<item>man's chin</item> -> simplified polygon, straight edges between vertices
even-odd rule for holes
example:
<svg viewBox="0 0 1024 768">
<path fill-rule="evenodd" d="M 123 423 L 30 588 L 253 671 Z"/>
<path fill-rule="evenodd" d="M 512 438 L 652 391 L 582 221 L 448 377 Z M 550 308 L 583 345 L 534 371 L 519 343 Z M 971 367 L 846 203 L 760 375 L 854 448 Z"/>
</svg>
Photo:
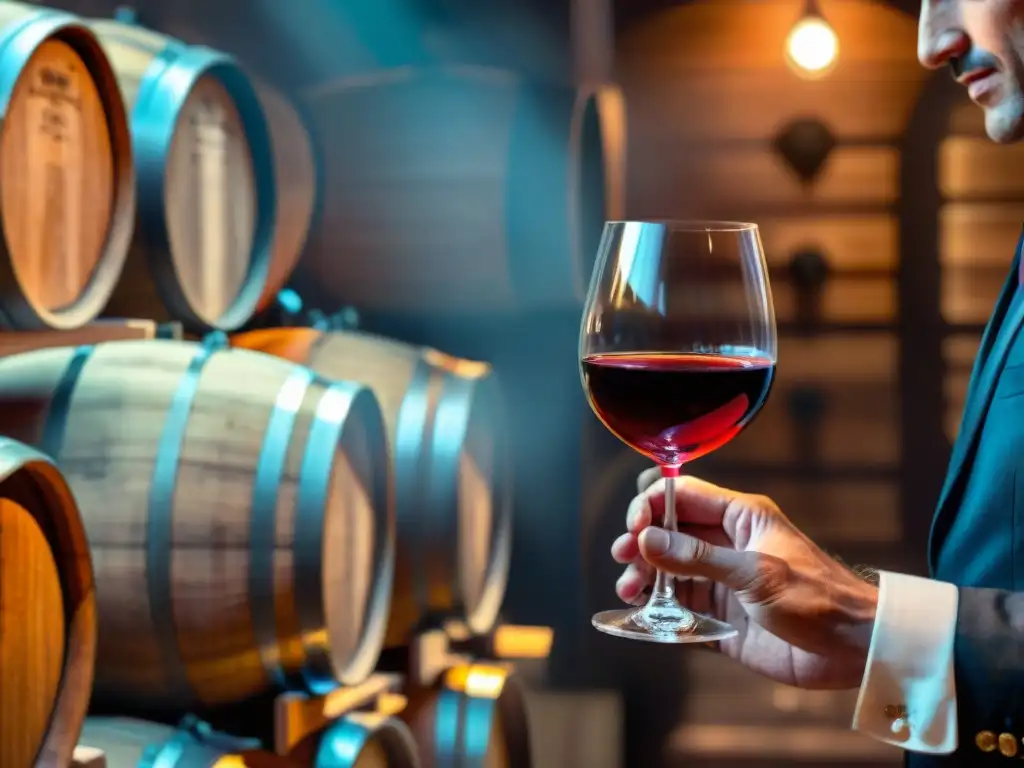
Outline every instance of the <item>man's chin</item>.
<svg viewBox="0 0 1024 768">
<path fill-rule="evenodd" d="M 1012 144 L 1024 139 L 1024 98 L 1005 99 L 998 105 L 985 110 L 986 133 L 993 142 L 1000 144 Z"/>
</svg>

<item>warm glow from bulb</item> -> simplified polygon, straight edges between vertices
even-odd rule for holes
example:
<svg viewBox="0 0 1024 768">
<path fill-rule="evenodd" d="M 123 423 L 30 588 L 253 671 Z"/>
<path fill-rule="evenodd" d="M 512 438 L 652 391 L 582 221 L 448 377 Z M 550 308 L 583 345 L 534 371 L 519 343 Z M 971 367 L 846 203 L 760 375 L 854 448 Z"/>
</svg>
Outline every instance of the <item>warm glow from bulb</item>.
<svg viewBox="0 0 1024 768">
<path fill-rule="evenodd" d="M 822 18 L 813 16 L 801 19 L 792 29 L 786 41 L 787 58 L 800 74 L 813 77 L 820 77 L 827 73 L 835 63 L 838 57 L 839 47 L 838 37 L 832 27 Z"/>
</svg>

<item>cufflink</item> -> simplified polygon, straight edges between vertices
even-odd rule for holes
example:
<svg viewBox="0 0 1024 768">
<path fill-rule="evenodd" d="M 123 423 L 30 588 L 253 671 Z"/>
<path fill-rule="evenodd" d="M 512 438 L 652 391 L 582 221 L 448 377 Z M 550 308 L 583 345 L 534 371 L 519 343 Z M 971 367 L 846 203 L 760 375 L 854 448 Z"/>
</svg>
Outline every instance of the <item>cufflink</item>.
<svg viewBox="0 0 1024 768">
<path fill-rule="evenodd" d="M 975 743 L 979 750 L 986 753 L 995 751 L 998 745 L 998 741 L 995 733 L 991 731 L 982 731 L 976 734 Z"/>
<path fill-rule="evenodd" d="M 998 748 L 1000 753 L 1007 757 L 1015 757 L 1018 753 L 1018 746 L 1016 737 L 1012 734 L 1008 733 L 1001 733 L 998 738 Z"/>
<path fill-rule="evenodd" d="M 885 716 L 892 719 L 891 729 L 894 734 L 898 735 L 908 728 L 908 724 L 907 720 L 908 716 L 906 705 L 887 705 L 884 710 Z"/>
</svg>

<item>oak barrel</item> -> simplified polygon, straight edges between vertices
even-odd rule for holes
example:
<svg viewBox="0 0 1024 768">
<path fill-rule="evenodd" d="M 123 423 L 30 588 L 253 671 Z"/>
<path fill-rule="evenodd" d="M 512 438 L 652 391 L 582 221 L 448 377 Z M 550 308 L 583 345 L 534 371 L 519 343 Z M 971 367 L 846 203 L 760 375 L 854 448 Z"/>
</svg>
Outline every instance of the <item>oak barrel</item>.
<svg viewBox="0 0 1024 768">
<path fill-rule="evenodd" d="M 464 766 L 484 766 L 488 768 L 531 768 L 533 762 L 525 699 L 519 681 L 507 667 L 486 665 L 473 662 L 449 668 L 437 689 L 409 696 L 409 707 L 400 715 L 408 722 L 417 742 L 423 768 L 460 768 Z"/>
<path fill-rule="evenodd" d="M 135 197 L 132 152 L 126 111 L 112 68 L 94 35 L 82 21 L 67 13 L 15 2 L 0 2 L 0 104 L 4 129 L 0 137 L 0 323 L 14 329 L 73 329 L 86 324 L 100 314 L 116 287 L 126 259 L 134 225 Z"/>
<path fill-rule="evenodd" d="M 48 457 L 16 441 L 0 436 L 0 766 L 64 768 L 69 764 L 89 705 L 96 651 L 96 602 L 88 544 L 78 508 L 64 477 Z"/>
<path fill-rule="evenodd" d="M 348 714 L 335 721 L 322 731 L 300 742 L 287 754 L 299 765 L 315 768 L 421 768 L 416 743 L 406 724 L 400 719 L 379 713 L 357 711 Z"/>
<path fill-rule="evenodd" d="M 113 316 L 167 318 L 158 312 L 161 302 L 168 315 L 195 330 L 232 330 L 244 324 L 255 311 L 265 288 L 271 256 L 276 208 L 272 147 L 268 125 L 253 83 L 230 55 L 201 46 L 191 46 L 132 24 L 103 20 L 88 20 L 113 65 L 130 113 L 137 177 L 139 216 L 137 232 L 121 282 L 106 311 Z"/>
<path fill-rule="evenodd" d="M 272 254 L 268 276 L 258 309 L 263 310 L 272 304 L 278 293 L 287 283 L 304 250 L 316 206 L 318 179 L 313 143 L 301 115 L 283 93 L 263 82 L 255 81 L 255 86 L 260 97 L 268 123 L 273 146 L 274 170 L 277 193 L 277 213 Z"/>
<path fill-rule="evenodd" d="M 582 307 L 604 221 L 620 217 L 622 186 L 607 185 L 607 177 L 621 178 L 622 147 L 604 136 L 606 126 L 624 124 L 625 112 L 615 87 L 541 85 L 504 70 L 473 66 L 436 69 L 401 68 L 332 82 L 312 92 L 311 123 L 317 135 L 339 137 L 323 150 L 331 167 L 339 171 L 324 178 L 322 212 L 314 231 L 314 243 L 298 268 L 296 285 L 323 307 L 349 302 L 374 313 L 451 315 Z"/>
<path fill-rule="evenodd" d="M 187 718 L 176 728 L 162 724 L 127 718 L 107 717 L 91 717 L 86 720 L 82 733 L 82 743 L 104 750 L 108 768 L 294 768 L 293 763 L 268 751 L 262 750 L 259 742 L 247 739 L 241 739 L 215 732 L 204 723 L 193 718 Z"/>
<path fill-rule="evenodd" d="M 56 457 L 80 504 L 96 573 L 100 631 L 95 692 L 98 702 L 160 711 L 235 702 L 278 686 L 325 693 L 341 682 L 359 682 L 375 667 L 386 625 L 393 567 L 394 508 L 385 427 L 376 397 L 360 384 L 324 381 L 307 369 L 264 355 L 187 342 L 154 340 L 47 349 L 0 359 L 0 409 L 6 430 Z"/>
<path fill-rule="evenodd" d="M 386 643 L 389 647 L 406 643 L 416 627 L 433 616 L 461 616 L 473 632 L 487 632 L 497 619 L 507 582 L 511 548 L 511 510 L 509 466 L 503 441 L 503 408 L 496 378 L 488 364 L 453 358 L 438 351 L 367 334 L 291 328 L 255 331 L 233 337 L 233 345 L 268 353 L 309 367 L 328 378 L 363 382 L 373 390 L 381 403 L 391 442 L 396 489 L 397 551 L 394 591 Z"/>
</svg>

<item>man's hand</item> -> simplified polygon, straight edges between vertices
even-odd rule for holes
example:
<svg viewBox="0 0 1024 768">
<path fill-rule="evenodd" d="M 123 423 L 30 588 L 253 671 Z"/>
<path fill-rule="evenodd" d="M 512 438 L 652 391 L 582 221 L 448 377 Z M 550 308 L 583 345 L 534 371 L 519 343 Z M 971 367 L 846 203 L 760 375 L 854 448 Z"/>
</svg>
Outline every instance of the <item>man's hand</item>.
<svg viewBox="0 0 1024 768">
<path fill-rule="evenodd" d="M 877 603 L 877 590 L 824 552 L 798 530 L 771 499 L 721 488 L 693 477 L 676 477 L 676 505 L 680 533 L 670 535 L 657 526 L 664 513 L 664 479 L 655 479 L 657 470 L 644 472 L 637 481 L 641 491 L 628 507 L 627 530 L 612 546 L 613 559 L 628 566 L 617 583 L 617 594 L 628 603 L 641 606 L 646 600 L 657 568 L 677 575 L 679 599 L 693 610 L 727 621 L 739 630 L 739 635 L 719 643 L 721 651 L 756 672 L 783 683 L 805 688 L 852 689 L 861 684 Z"/>
</svg>

